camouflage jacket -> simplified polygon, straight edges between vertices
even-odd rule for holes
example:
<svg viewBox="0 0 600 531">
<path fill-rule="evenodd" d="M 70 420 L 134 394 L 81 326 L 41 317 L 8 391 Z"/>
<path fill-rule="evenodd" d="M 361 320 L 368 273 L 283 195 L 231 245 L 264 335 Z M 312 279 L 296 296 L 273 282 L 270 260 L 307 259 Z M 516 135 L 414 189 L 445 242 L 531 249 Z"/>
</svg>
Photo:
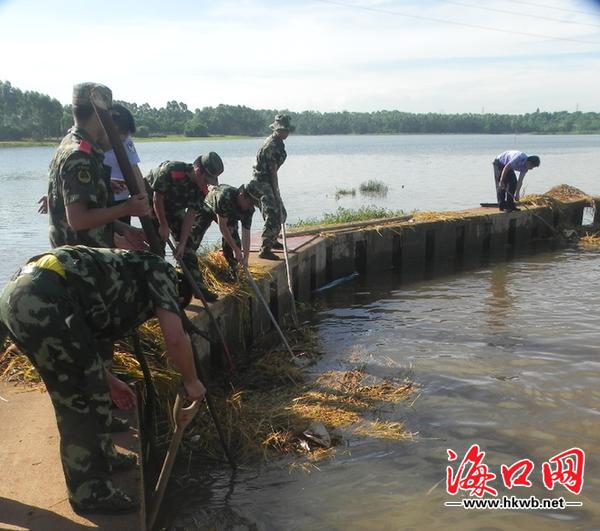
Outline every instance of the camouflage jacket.
<svg viewBox="0 0 600 531">
<path fill-rule="evenodd" d="M 97 249 L 80 246 L 65 246 L 43 254 L 54 254 L 65 269 L 67 292 L 78 307 L 73 309 L 82 313 L 82 317 L 95 337 L 103 339 L 117 339 L 155 315 L 158 307 L 180 315 L 177 286 L 178 278 L 174 268 L 163 259 L 149 252 L 140 252 L 115 249 Z"/>
<path fill-rule="evenodd" d="M 265 182 L 272 183 L 271 179 L 272 169 L 277 170 L 282 166 L 285 161 L 287 156 L 284 143 L 274 132 L 272 135 L 267 138 L 257 154 L 256 163 L 253 168 L 253 179 Z"/>
<path fill-rule="evenodd" d="M 239 207 L 236 200 L 238 189 L 229 185 L 224 184 L 216 186 L 211 186 L 208 194 L 205 199 L 205 211 L 209 211 L 213 216 L 216 215 L 227 218 L 229 222 L 234 222 L 241 221 L 242 227 L 247 229 L 251 228 L 252 219 L 255 209 L 253 208 L 247 211 L 242 211 Z"/>
<path fill-rule="evenodd" d="M 193 172 L 193 166 L 184 162 L 170 161 L 165 161 L 156 168 L 150 171 L 145 178 L 149 185 L 152 191 L 164 194 L 164 204 L 167 220 L 181 219 L 188 208 L 196 211 L 200 211 L 204 202 L 204 196 L 207 190 L 203 193 L 187 174 Z"/>
<path fill-rule="evenodd" d="M 113 197 L 110 181 L 110 168 L 103 164 L 104 155 L 102 151 L 91 139 L 85 130 L 74 126 L 63 139 L 51 162 L 49 170 L 48 205 L 50 228 L 50 242 L 53 247 L 64 245 L 86 245 L 94 247 L 114 247 L 112 223 L 91 229 L 76 231 L 71 228 L 67 221 L 66 206 L 80 201 L 90 208 L 104 208 L 112 205 Z"/>
</svg>

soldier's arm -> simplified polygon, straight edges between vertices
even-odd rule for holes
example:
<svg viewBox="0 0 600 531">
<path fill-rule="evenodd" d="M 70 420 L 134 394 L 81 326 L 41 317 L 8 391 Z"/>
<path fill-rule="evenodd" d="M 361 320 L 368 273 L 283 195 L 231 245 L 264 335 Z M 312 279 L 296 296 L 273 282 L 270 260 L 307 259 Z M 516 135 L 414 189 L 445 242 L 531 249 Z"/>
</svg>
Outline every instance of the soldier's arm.
<svg viewBox="0 0 600 531">
<path fill-rule="evenodd" d="M 191 233 L 198 213 L 195 209 L 188 208 L 184 217 L 182 224 L 179 240 L 175 254 L 175 259 L 181 259 L 182 256 L 189 237 Z"/>
<path fill-rule="evenodd" d="M 106 225 L 120 218 L 128 215 L 137 216 L 146 215 L 149 207 L 145 204 L 145 194 L 138 194 L 123 204 L 101 208 L 89 208 L 88 204 L 97 202 L 97 194 L 96 183 L 92 176 L 95 170 L 89 158 L 79 152 L 69 157 L 65 162 L 61 174 L 61 191 L 66 210 L 67 221 L 75 231 L 86 230 Z"/>
<path fill-rule="evenodd" d="M 240 262 L 242 261 L 242 257 L 241 250 L 231 235 L 228 225 L 228 218 L 217 214 L 217 218 L 220 231 L 227 243 L 229 244 L 233 251 L 236 259 Z"/>
<path fill-rule="evenodd" d="M 163 241 L 167 240 L 169 236 L 169 228 L 166 216 L 164 204 L 164 193 L 155 190 L 153 196 L 153 208 L 159 223 L 159 234 Z"/>
<path fill-rule="evenodd" d="M 204 396 L 206 390 L 204 386 L 197 376 L 190 339 L 185 333 L 179 315 L 159 307 L 156 312 L 161 329 L 164 337 L 168 355 L 170 359 L 180 372 L 188 397 L 193 400 L 201 400 Z"/>
<path fill-rule="evenodd" d="M 127 202 L 110 207 L 100 208 L 88 208 L 87 202 L 79 201 L 66 205 L 66 215 L 68 223 L 73 229 L 77 231 L 90 229 L 106 225 L 115 221 L 124 216 L 140 216 L 147 215 L 149 209 L 147 203 L 147 197 L 143 194 L 139 194 L 131 197 Z"/>
</svg>

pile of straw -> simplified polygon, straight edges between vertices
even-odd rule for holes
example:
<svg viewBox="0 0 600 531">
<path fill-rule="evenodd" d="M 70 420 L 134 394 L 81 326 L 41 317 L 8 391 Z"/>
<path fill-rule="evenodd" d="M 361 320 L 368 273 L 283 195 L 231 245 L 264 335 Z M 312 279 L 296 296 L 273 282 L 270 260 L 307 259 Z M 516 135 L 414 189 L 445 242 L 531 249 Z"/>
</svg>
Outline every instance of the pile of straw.
<svg viewBox="0 0 600 531">
<path fill-rule="evenodd" d="M 6 348 L 1 348 L 0 359 L 0 380 L 16 383 L 25 384 L 37 384 L 41 382 L 40 376 L 26 356 L 18 349 L 16 345 L 7 343 Z"/>
<path fill-rule="evenodd" d="M 267 350 L 260 344 L 246 368 L 240 371 L 233 382 L 218 384 L 214 382 L 209 387 L 230 448 L 239 463 L 267 461 L 283 456 L 291 457 L 290 467 L 308 470 L 320 460 L 334 455 L 336 446 L 345 436 L 383 438 L 401 440 L 411 437 L 401 423 L 383 421 L 376 416 L 383 407 L 409 399 L 414 387 L 409 381 L 392 378 L 379 380 L 368 375 L 363 366 L 357 365 L 346 371 L 329 371 L 310 381 L 306 371 L 291 359 L 287 351 Z M 170 368 L 165 353 L 165 347 L 157 320 L 151 320 L 140 328 L 140 338 L 160 400 L 160 409 L 164 412 L 170 411 L 179 382 L 178 374 Z M 185 447 L 194 455 L 221 460 L 222 452 L 219 440 L 208 412 L 205 408 L 196 418 L 186 434 Z M 26 357 L 11 345 L 0 357 L 0 378 L 21 382 L 39 382 L 39 377 Z M 140 365 L 132 354 L 132 346 L 127 339 L 115 345 L 114 372 L 129 380 L 143 380 Z M 315 337 L 307 328 L 297 331 L 287 331 L 288 340 L 297 357 L 310 364 L 317 360 L 319 347 Z M 332 447 L 321 447 L 303 434 L 314 421 L 320 423 L 331 433 Z"/>
<path fill-rule="evenodd" d="M 404 440 L 412 437 L 402 423 L 385 421 L 376 417 L 384 407 L 407 400 L 415 388 L 410 382 L 393 378 L 378 380 L 368 375 L 362 365 L 346 371 L 330 371 L 309 382 L 305 373 L 291 361 L 287 352 L 274 350 L 259 358 L 247 367 L 232 388 L 212 390 L 228 443 L 238 462 L 245 463 L 270 460 L 283 456 L 293 458 L 289 467 L 306 469 L 322 459 L 335 455 L 335 446 L 346 437 L 369 437 Z M 209 417 L 204 415 L 195 420 L 186 444 L 188 451 L 217 459 L 221 458 L 221 448 Z M 332 447 L 323 447 L 307 437 L 304 432 L 315 423 L 322 424 L 331 435 Z"/>
<path fill-rule="evenodd" d="M 241 281 L 241 270 L 238 274 L 237 279 L 232 277 L 229 266 L 226 259 L 220 251 L 212 251 L 198 256 L 199 269 L 206 287 L 220 296 L 232 295 L 241 298 L 250 294 L 248 289 Z"/>
<path fill-rule="evenodd" d="M 569 201 L 579 199 L 590 199 L 589 195 L 577 188 L 566 184 L 562 184 L 552 188 L 543 195 L 545 195 L 553 198 L 559 201 Z"/>
<path fill-rule="evenodd" d="M 449 212 L 415 212 L 411 220 L 410 221 L 415 223 L 422 222 L 434 222 L 438 221 L 451 222 L 456 221 L 470 214 L 471 213 L 465 212 L 447 211 Z"/>
</svg>

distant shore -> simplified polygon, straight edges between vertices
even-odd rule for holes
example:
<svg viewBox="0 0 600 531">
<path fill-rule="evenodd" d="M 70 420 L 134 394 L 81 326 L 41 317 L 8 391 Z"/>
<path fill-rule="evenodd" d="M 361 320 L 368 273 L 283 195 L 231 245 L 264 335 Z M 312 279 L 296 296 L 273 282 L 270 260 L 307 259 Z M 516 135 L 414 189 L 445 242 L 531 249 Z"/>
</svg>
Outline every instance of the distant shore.
<svg viewBox="0 0 600 531">
<path fill-rule="evenodd" d="M 588 131 L 590 132 L 554 132 L 550 133 L 538 132 L 508 133 L 445 133 L 441 132 L 437 133 L 379 133 L 357 134 L 339 133 L 316 135 L 297 135 L 300 136 L 373 136 L 433 136 L 437 135 L 454 136 L 465 136 L 469 135 L 484 136 L 492 136 L 496 135 L 513 136 L 538 135 L 541 136 L 577 136 L 600 135 L 600 132 Z M 150 137 L 134 137 L 135 143 L 156 142 L 179 142 L 225 140 L 238 140 L 254 138 L 264 138 L 270 133 L 266 132 L 261 136 L 235 135 L 218 135 L 202 137 L 188 137 L 184 135 L 170 135 Z M 54 147 L 58 145 L 62 138 L 54 138 L 38 140 L 0 141 L 0 149 L 5 148 L 28 147 Z"/>
<path fill-rule="evenodd" d="M 252 137 L 241 135 L 225 135 L 201 137 L 189 137 L 182 135 L 167 135 L 158 137 L 135 137 L 135 143 L 154 142 L 173 142 L 196 141 L 227 140 L 234 140 L 252 138 Z M 0 141 L 0 148 L 33 147 L 54 147 L 58 145 L 62 138 L 49 138 L 51 139 L 35 140 L 5 141 Z"/>
</svg>

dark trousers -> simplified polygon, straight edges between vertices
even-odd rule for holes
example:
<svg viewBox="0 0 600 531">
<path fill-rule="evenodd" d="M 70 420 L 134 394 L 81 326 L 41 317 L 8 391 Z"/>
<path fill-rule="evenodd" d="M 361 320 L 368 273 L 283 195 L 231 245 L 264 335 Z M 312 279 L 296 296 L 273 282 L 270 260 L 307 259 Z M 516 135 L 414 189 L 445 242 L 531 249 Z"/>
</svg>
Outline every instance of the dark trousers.
<svg viewBox="0 0 600 531">
<path fill-rule="evenodd" d="M 500 188 L 500 179 L 504 166 L 498 161 L 493 161 L 494 173 L 494 177 L 498 206 L 500 210 L 513 210 L 515 207 L 514 195 L 516 191 L 517 183 L 517 178 L 514 170 L 510 170 L 507 175 L 505 181 L 505 185 L 503 189 Z"/>
</svg>

